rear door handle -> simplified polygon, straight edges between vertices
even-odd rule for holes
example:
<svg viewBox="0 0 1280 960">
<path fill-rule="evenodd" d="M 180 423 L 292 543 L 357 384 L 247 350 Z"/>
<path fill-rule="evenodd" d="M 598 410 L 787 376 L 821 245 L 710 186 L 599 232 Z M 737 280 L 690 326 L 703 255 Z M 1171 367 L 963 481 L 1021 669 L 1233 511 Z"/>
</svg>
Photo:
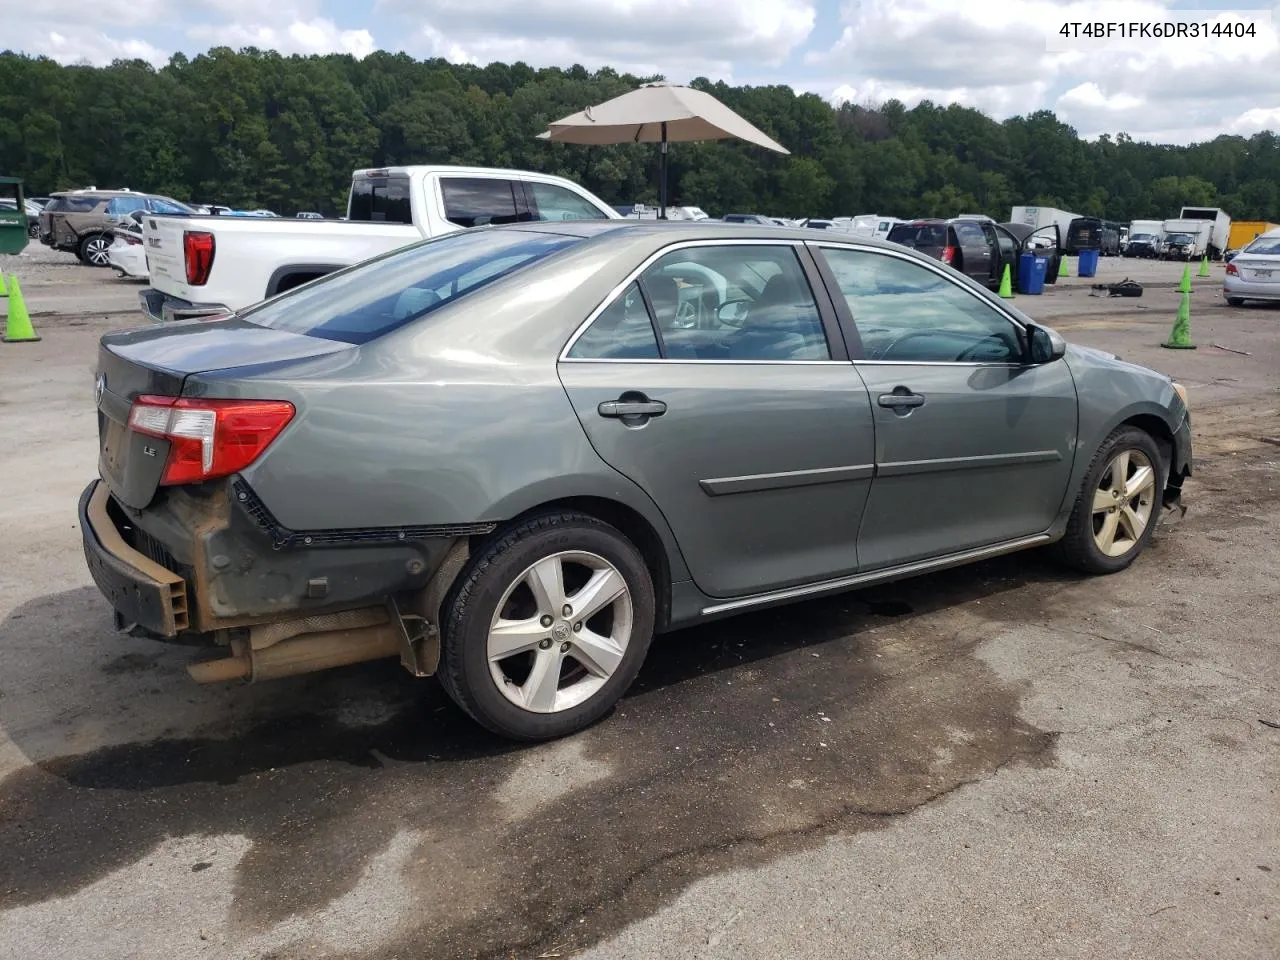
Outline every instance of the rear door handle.
<svg viewBox="0 0 1280 960">
<path fill-rule="evenodd" d="M 883 407 L 894 409 L 906 409 L 919 407 L 925 404 L 925 397 L 914 393 L 895 393 L 879 395 L 878 404 Z"/>
<path fill-rule="evenodd" d="M 649 400 L 618 400 L 599 403 L 598 412 L 600 416 L 608 418 L 619 418 L 637 416 L 655 417 L 664 414 L 667 408 L 665 402 Z"/>
</svg>

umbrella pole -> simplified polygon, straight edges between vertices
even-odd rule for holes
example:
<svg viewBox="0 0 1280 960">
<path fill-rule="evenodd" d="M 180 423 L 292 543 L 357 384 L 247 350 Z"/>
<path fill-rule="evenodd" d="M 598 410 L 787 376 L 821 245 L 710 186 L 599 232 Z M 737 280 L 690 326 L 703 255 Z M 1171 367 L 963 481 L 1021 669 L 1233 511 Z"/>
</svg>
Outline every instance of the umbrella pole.
<svg viewBox="0 0 1280 960">
<path fill-rule="evenodd" d="M 660 179 L 659 206 L 658 218 L 663 220 L 667 219 L 666 209 L 667 203 L 667 155 L 668 151 L 667 130 L 667 123 L 662 121 L 661 128 Z"/>
</svg>

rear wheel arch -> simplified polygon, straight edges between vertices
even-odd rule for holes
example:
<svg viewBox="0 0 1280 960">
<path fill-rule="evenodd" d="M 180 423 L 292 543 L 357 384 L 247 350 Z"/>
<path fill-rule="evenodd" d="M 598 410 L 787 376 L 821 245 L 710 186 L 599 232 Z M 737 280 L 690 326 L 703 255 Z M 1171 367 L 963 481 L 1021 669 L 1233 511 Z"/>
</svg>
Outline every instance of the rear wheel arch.
<svg viewBox="0 0 1280 960">
<path fill-rule="evenodd" d="M 290 264 L 275 270 L 268 281 L 265 296 L 270 297 L 297 287 L 343 268 L 343 265 L 325 264 Z"/>
<path fill-rule="evenodd" d="M 662 630 L 670 620 L 671 600 L 672 564 L 667 545 L 662 535 L 640 511 L 619 501 L 600 496 L 577 496 L 548 501 L 524 511 L 501 524 L 490 534 L 473 538 L 470 551 L 472 556 L 477 555 L 491 538 L 500 538 L 508 531 L 541 514 L 569 513 L 581 513 L 614 527 L 635 546 L 643 558 L 653 584 L 656 610 L 655 629 Z"/>
</svg>

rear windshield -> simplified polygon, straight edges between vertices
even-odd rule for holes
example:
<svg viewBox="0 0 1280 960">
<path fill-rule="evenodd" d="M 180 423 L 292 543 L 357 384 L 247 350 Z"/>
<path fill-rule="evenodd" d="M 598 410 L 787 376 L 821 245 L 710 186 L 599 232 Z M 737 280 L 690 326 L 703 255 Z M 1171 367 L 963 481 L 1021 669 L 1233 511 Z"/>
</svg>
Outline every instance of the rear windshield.
<svg viewBox="0 0 1280 960">
<path fill-rule="evenodd" d="M 897 224 L 890 230 L 887 239 L 905 246 L 913 248 L 929 248 L 936 247 L 940 248 L 946 246 L 946 224 Z"/>
<path fill-rule="evenodd" d="M 580 242 L 582 238 L 519 230 L 491 230 L 479 228 L 419 243 L 325 277 L 242 313 L 243 319 L 261 326 L 347 343 L 362 344 L 427 315 L 473 291 Z"/>
<path fill-rule="evenodd" d="M 412 224 L 410 200 L 410 178 L 406 175 L 392 175 L 385 177 L 355 179 L 352 184 L 348 210 L 348 220 L 360 222 L 385 222 L 405 224 Z"/>
<path fill-rule="evenodd" d="M 1242 252 L 1251 254 L 1274 255 L 1280 255 L 1280 237 L 1260 237 L 1251 242 Z"/>
</svg>

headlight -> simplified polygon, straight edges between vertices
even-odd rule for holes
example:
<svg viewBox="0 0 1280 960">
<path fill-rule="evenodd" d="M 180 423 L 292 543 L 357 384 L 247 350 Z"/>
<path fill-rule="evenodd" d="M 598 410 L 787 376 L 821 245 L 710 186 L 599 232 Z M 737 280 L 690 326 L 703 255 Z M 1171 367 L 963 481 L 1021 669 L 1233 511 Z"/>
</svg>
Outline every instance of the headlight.
<svg viewBox="0 0 1280 960">
<path fill-rule="evenodd" d="M 1172 381 L 1172 387 L 1183 402 L 1184 406 L 1188 406 L 1188 400 L 1187 391 L 1185 387 L 1176 381 Z"/>
</svg>

